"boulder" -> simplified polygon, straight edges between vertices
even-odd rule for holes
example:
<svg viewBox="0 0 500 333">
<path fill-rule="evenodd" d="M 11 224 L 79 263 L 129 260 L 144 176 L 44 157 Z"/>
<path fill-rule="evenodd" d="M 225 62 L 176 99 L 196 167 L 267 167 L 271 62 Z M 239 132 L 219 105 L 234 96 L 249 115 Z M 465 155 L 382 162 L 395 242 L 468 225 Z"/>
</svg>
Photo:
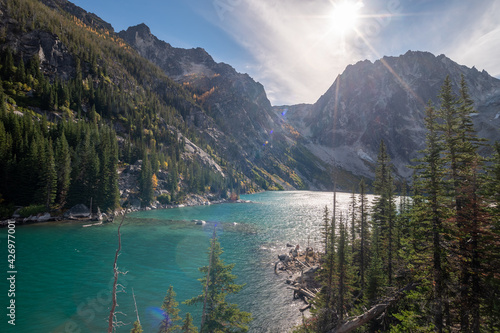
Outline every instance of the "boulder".
<svg viewBox="0 0 500 333">
<path fill-rule="evenodd" d="M 86 218 L 90 217 L 91 214 L 89 209 L 83 204 L 78 204 L 74 206 L 65 214 L 66 217 L 75 218 Z"/>
<path fill-rule="evenodd" d="M 51 217 L 50 213 L 47 212 L 42 215 L 38 216 L 37 221 L 40 222 L 45 222 L 50 220 L 51 218 Z"/>
</svg>

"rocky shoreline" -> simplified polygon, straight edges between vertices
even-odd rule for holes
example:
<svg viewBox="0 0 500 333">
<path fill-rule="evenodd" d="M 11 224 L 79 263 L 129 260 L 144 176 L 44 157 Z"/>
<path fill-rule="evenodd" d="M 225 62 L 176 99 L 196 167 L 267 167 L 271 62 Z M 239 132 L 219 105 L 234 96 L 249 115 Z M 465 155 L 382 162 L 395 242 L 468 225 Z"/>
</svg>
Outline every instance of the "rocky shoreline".
<svg viewBox="0 0 500 333">
<path fill-rule="evenodd" d="M 275 263 L 274 270 L 276 274 L 285 273 L 287 276 L 285 283 L 289 285 L 288 289 L 293 290 L 293 299 L 302 299 L 304 303 L 303 307 L 299 308 L 300 313 L 309 309 L 312 305 L 311 300 L 315 298 L 321 287 L 316 278 L 316 276 L 321 268 L 321 259 L 323 254 L 316 251 L 311 247 L 307 247 L 305 251 L 300 251 L 300 246 L 298 245 L 293 249 L 293 245 L 287 244 L 287 246 L 292 248 L 288 254 L 277 255 L 279 260 Z"/>
<path fill-rule="evenodd" d="M 6 227 L 8 223 L 14 221 L 18 225 L 46 222 L 72 220 L 82 221 L 111 222 L 117 217 L 129 213 L 138 211 L 208 205 L 230 202 L 242 202 L 236 194 L 228 192 L 225 194 L 228 199 L 223 199 L 216 195 L 207 193 L 201 195 L 192 193 L 185 195 L 180 203 L 176 204 L 163 204 L 156 200 L 148 206 L 143 207 L 139 195 L 139 179 L 142 166 L 142 160 L 139 160 L 132 164 L 118 169 L 118 187 L 120 194 L 120 204 L 122 207 L 111 212 L 99 212 L 95 213 L 95 206 L 92 210 L 92 201 L 90 200 L 90 209 L 83 203 L 78 204 L 63 212 L 56 212 L 52 211 L 42 212 L 36 215 L 22 216 L 18 213 L 22 207 L 19 207 L 9 219 L 4 220 L 0 220 L 0 227 Z M 168 190 L 168 172 L 160 169 L 157 173 L 158 184 L 154 194 L 155 198 L 167 194 L 171 194 Z M 182 180 L 180 186 L 183 186 Z M 204 162 L 208 163 L 205 159 Z"/>
<path fill-rule="evenodd" d="M 116 218 L 133 212 L 154 210 L 161 209 L 167 209 L 209 205 L 227 203 L 239 203 L 250 202 L 248 201 L 239 199 L 235 200 L 227 199 L 218 199 L 210 200 L 208 197 L 199 195 L 192 194 L 187 196 L 182 204 L 161 204 L 158 202 L 149 206 L 144 207 L 136 206 L 132 206 L 128 208 L 123 208 L 117 209 L 110 214 L 103 213 L 91 214 L 89 209 L 84 204 L 76 205 L 62 215 L 53 215 L 49 212 L 46 212 L 26 217 L 22 217 L 18 214 L 14 213 L 10 219 L 0 221 L 0 227 L 5 227 L 13 221 L 19 225 L 31 224 L 47 222 L 62 221 L 94 221 L 107 223 L 112 222 Z"/>
</svg>

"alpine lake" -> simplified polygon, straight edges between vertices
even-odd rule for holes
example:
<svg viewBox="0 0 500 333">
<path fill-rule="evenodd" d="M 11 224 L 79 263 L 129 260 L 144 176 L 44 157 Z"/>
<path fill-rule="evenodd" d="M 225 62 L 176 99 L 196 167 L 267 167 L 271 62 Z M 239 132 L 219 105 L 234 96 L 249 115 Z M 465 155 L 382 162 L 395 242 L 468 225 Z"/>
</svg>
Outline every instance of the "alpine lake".
<svg viewBox="0 0 500 333">
<path fill-rule="evenodd" d="M 196 326 L 200 324 L 202 305 L 189 307 L 182 302 L 202 293 L 200 267 L 208 265 L 209 242 L 215 229 L 224 252 L 222 258 L 226 264 L 235 263 L 232 273 L 237 276 L 236 283 L 246 285 L 240 293 L 228 296 L 228 300 L 239 305 L 240 309 L 253 313 L 249 332 L 286 332 L 302 321 L 300 309 L 305 303 L 294 299 L 285 282 L 286 274 L 273 272 L 278 254 L 288 253 L 287 244 L 300 244 L 301 250 L 308 246 L 321 250 L 321 226 L 325 205 L 331 213 L 333 205 L 333 192 L 290 191 L 286 192 L 266 192 L 241 196 L 242 202 L 135 212 L 127 215 L 121 228 L 121 250 L 118 260 L 120 291 L 117 295 L 117 319 L 125 324 L 116 332 L 129 332 L 137 317 L 134 302 L 135 298 L 141 323 L 145 332 L 157 332 L 162 315 L 160 308 L 169 285 L 173 285 L 182 318 L 189 312 L 193 315 Z M 15 299 L 15 326 L 8 324 L 9 317 L 4 314 L 0 327 L 0 332 L 107 332 L 113 280 L 113 263 L 118 244 L 117 228 L 121 218 L 117 218 L 113 223 L 83 227 L 90 222 L 71 221 L 18 225 L 15 229 L 16 268 L 15 297 L 6 298 L 9 287 L 7 257 L 8 228 L 0 228 L 0 246 L 6 265 L 1 287 L 4 312 L 11 298 Z M 337 211 L 347 212 L 351 193 L 337 193 Z M 207 221 L 202 225 L 196 224 L 194 220 Z"/>
</svg>

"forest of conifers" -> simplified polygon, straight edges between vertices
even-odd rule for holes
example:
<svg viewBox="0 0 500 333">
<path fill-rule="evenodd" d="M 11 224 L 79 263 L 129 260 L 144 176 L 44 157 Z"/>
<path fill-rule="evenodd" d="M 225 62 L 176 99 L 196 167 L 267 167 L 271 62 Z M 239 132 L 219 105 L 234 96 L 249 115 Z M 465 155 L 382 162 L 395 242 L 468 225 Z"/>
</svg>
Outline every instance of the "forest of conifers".
<svg viewBox="0 0 500 333">
<path fill-rule="evenodd" d="M 358 194 L 353 193 L 349 213 L 342 216 L 334 210 L 333 219 L 325 206 L 323 233 L 325 256 L 321 277 L 322 289 L 314 301 L 313 315 L 296 332 L 347 332 L 360 327 L 370 331 L 413 332 L 498 332 L 500 328 L 500 218 L 499 196 L 500 192 L 500 143 L 490 147 L 476 136 L 471 118 L 474 111 L 463 76 L 458 96 L 453 94 L 450 79 L 446 79 L 441 89 L 440 106 L 427 105 L 425 119 L 428 132 L 423 157 L 417 161 L 411 189 L 396 199 L 392 167 L 385 145 L 381 141 L 374 186 L 376 198 L 371 204 L 367 201 L 365 183 L 361 181 Z M 489 148 L 494 152 L 491 158 L 482 157 L 478 152 L 484 148 Z"/>
</svg>

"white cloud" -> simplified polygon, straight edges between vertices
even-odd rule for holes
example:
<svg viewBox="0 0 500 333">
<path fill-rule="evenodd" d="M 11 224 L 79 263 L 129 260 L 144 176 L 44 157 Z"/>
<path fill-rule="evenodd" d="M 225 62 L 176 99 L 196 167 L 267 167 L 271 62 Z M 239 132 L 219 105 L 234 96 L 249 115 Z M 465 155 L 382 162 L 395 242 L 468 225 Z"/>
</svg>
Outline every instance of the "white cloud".
<svg viewBox="0 0 500 333">
<path fill-rule="evenodd" d="M 339 33 L 333 30 L 329 17 L 334 5 L 328 1 L 323 2 L 298 0 L 282 1 L 257 0 L 251 1 L 225 1 L 213 2 L 219 8 L 218 15 L 210 17 L 211 21 L 222 29 L 251 53 L 257 65 L 248 67 L 249 74 L 256 80 L 264 84 L 269 98 L 273 104 L 313 103 L 329 88 L 338 73 L 343 71 L 347 65 L 357 60 L 356 51 L 347 43 L 343 41 Z M 219 7 L 225 3 L 227 7 Z"/>
<path fill-rule="evenodd" d="M 449 45 L 449 56 L 454 60 L 469 67 L 475 66 L 479 70 L 486 70 L 490 75 L 500 77 L 500 22 L 497 17 L 500 17 L 500 4 L 497 2 L 492 2 L 489 7 L 484 8 L 483 14 L 472 18 L 467 25 L 462 25 L 462 31 L 459 30 L 458 34 L 462 33 L 465 37 L 460 40 L 456 45 Z"/>
<path fill-rule="evenodd" d="M 475 1 L 473 6 L 468 2 L 456 2 L 438 3 L 431 1 L 417 3 L 403 0 L 377 1 L 366 2 L 360 13 L 366 15 L 358 25 L 358 31 L 366 37 L 365 42 L 352 32 L 344 38 L 332 26 L 330 17 L 335 4 L 342 0 L 315 1 L 293 0 L 284 1 L 274 0 L 211 0 L 214 10 L 210 13 L 200 14 L 240 44 L 254 58 L 254 63 L 247 64 L 245 70 L 256 80 L 263 84 L 272 104 L 314 103 L 333 83 L 338 74 L 342 73 L 346 66 L 365 59 L 375 60 L 385 55 L 396 56 L 405 53 L 408 49 L 433 52 L 437 55 L 443 53 L 459 63 L 487 70 L 491 75 L 500 75 L 500 30 L 498 18 L 500 14 L 500 3 L 483 0 Z"/>
</svg>

